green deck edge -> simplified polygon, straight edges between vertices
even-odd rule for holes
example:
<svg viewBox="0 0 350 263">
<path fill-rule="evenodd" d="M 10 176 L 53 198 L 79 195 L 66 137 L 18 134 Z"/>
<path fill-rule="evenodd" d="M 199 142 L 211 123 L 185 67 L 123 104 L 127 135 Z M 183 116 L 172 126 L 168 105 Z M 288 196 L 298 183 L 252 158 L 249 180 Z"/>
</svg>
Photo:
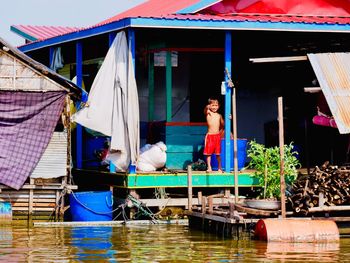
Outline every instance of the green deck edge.
<svg viewBox="0 0 350 263">
<path fill-rule="evenodd" d="M 127 175 L 126 180 L 126 188 L 132 189 L 141 188 L 150 188 L 155 187 L 174 188 L 187 187 L 187 173 L 179 173 L 177 174 L 143 174 Z M 199 174 L 192 174 L 192 187 L 234 187 L 234 174 L 230 173 L 213 174 L 205 173 Z M 244 173 L 238 175 L 238 183 L 239 187 L 249 187 L 258 186 L 258 179 L 251 174 L 242 174 Z"/>
<path fill-rule="evenodd" d="M 162 173 L 158 172 L 154 173 L 138 173 L 134 174 L 120 173 L 114 173 L 86 170 L 75 170 L 74 176 L 80 176 L 80 179 L 89 180 L 96 179 L 95 183 L 111 185 L 117 188 L 131 189 L 150 188 L 157 188 L 161 187 L 168 188 L 183 188 L 187 187 L 187 172 L 169 173 Z M 192 173 L 192 187 L 201 187 L 205 188 L 210 187 L 234 187 L 234 173 L 210 173 L 194 171 Z M 254 176 L 254 172 L 245 172 L 243 171 L 238 174 L 238 181 L 239 187 L 254 187 L 258 186 L 259 180 Z"/>
</svg>

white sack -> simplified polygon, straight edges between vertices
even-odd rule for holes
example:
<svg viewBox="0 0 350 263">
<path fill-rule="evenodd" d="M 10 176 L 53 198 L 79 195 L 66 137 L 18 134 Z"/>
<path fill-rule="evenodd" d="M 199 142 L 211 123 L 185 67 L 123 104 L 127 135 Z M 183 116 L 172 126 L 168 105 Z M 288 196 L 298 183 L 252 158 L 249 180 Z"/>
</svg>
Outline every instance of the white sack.
<svg viewBox="0 0 350 263">
<path fill-rule="evenodd" d="M 166 146 L 163 142 L 159 142 L 153 145 L 147 144 L 143 147 L 142 147 L 140 151 L 140 155 L 137 168 L 141 171 L 155 171 L 159 168 L 161 168 L 165 166 L 166 160 Z"/>
</svg>

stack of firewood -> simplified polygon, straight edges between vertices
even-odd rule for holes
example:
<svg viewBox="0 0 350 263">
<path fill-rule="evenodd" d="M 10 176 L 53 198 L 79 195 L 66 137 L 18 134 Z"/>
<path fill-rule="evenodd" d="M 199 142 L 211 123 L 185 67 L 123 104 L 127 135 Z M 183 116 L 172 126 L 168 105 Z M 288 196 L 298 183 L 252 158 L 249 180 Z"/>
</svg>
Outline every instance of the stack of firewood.
<svg viewBox="0 0 350 263">
<path fill-rule="evenodd" d="M 292 184 L 292 195 L 287 198 L 295 213 L 307 214 L 310 208 L 324 205 L 329 206 L 350 204 L 350 167 L 344 167 L 332 166 L 327 162 L 320 167 L 316 166 L 313 172 L 307 175 L 299 175 L 298 179 Z"/>
</svg>

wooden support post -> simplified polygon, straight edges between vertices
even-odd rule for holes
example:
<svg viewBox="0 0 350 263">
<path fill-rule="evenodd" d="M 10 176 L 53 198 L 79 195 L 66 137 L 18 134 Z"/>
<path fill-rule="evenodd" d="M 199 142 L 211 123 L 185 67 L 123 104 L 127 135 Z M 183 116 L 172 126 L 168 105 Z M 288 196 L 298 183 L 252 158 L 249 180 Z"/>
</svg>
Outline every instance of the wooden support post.
<svg viewBox="0 0 350 263">
<path fill-rule="evenodd" d="M 281 206 L 282 218 L 286 218 L 286 211 L 285 192 L 286 188 L 284 174 L 284 135 L 283 114 L 283 101 L 282 97 L 278 97 L 278 112 L 279 132 L 279 136 L 280 156 L 280 180 L 281 200 Z"/>
<path fill-rule="evenodd" d="M 205 214 L 206 212 L 206 197 L 204 196 L 202 196 L 201 202 L 202 202 L 201 206 L 202 204 L 202 214 Z"/>
<path fill-rule="evenodd" d="M 235 207 L 234 203 L 230 202 L 229 203 L 229 216 L 230 218 L 234 218 L 234 215 Z"/>
<path fill-rule="evenodd" d="M 239 193 L 238 186 L 238 160 L 237 137 L 237 122 L 236 103 L 236 93 L 235 88 L 233 88 L 232 99 L 232 106 L 233 114 L 232 112 L 233 129 L 233 133 L 234 141 L 233 139 L 234 147 L 234 182 L 235 200 L 236 205 L 238 202 Z"/>
<path fill-rule="evenodd" d="M 213 196 L 209 196 L 208 199 L 208 212 L 209 214 L 213 214 Z"/>
<path fill-rule="evenodd" d="M 33 191 L 35 190 L 31 189 L 29 191 L 28 209 L 28 225 L 31 225 L 32 224 L 33 208 L 33 199 L 34 195 Z M 35 180 L 31 178 L 30 179 L 30 185 L 34 185 Z"/>
<path fill-rule="evenodd" d="M 65 199 L 63 194 L 60 199 L 60 206 L 59 217 L 59 221 L 64 221 L 65 205 Z M 62 190 L 60 193 L 61 196 L 62 192 Z"/>
<path fill-rule="evenodd" d="M 202 203 L 202 193 L 200 190 L 197 195 L 198 199 L 198 205 L 201 205 Z"/>
<path fill-rule="evenodd" d="M 192 169 L 191 165 L 188 165 L 187 168 L 187 176 L 188 192 L 188 210 L 191 211 L 192 211 Z"/>
<path fill-rule="evenodd" d="M 56 191 L 55 200 L 55 222 L 59 221 L 58 220 L 59 213 L 60 209 L 60 190 L 56 190 L 55 193 Z"/>
</svg>

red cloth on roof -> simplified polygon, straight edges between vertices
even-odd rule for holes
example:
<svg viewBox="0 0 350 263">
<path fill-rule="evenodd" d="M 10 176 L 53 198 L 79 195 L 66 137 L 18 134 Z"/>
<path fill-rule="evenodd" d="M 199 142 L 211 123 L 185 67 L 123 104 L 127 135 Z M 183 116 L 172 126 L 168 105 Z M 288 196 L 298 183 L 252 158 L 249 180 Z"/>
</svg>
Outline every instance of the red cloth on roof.
<svg viewBox="0 0 350 263">
<path fill-rule="evenodd" d="M 332 0 L 310 0 L 306 1 L 298 0 L 224 0 L 206 9 L 208 11 L 215 13 L 245 13 L 268 14 L 312 15 L 327 16 L 349 16 L 350 12 L 350 1 Z"/>
</svg>

